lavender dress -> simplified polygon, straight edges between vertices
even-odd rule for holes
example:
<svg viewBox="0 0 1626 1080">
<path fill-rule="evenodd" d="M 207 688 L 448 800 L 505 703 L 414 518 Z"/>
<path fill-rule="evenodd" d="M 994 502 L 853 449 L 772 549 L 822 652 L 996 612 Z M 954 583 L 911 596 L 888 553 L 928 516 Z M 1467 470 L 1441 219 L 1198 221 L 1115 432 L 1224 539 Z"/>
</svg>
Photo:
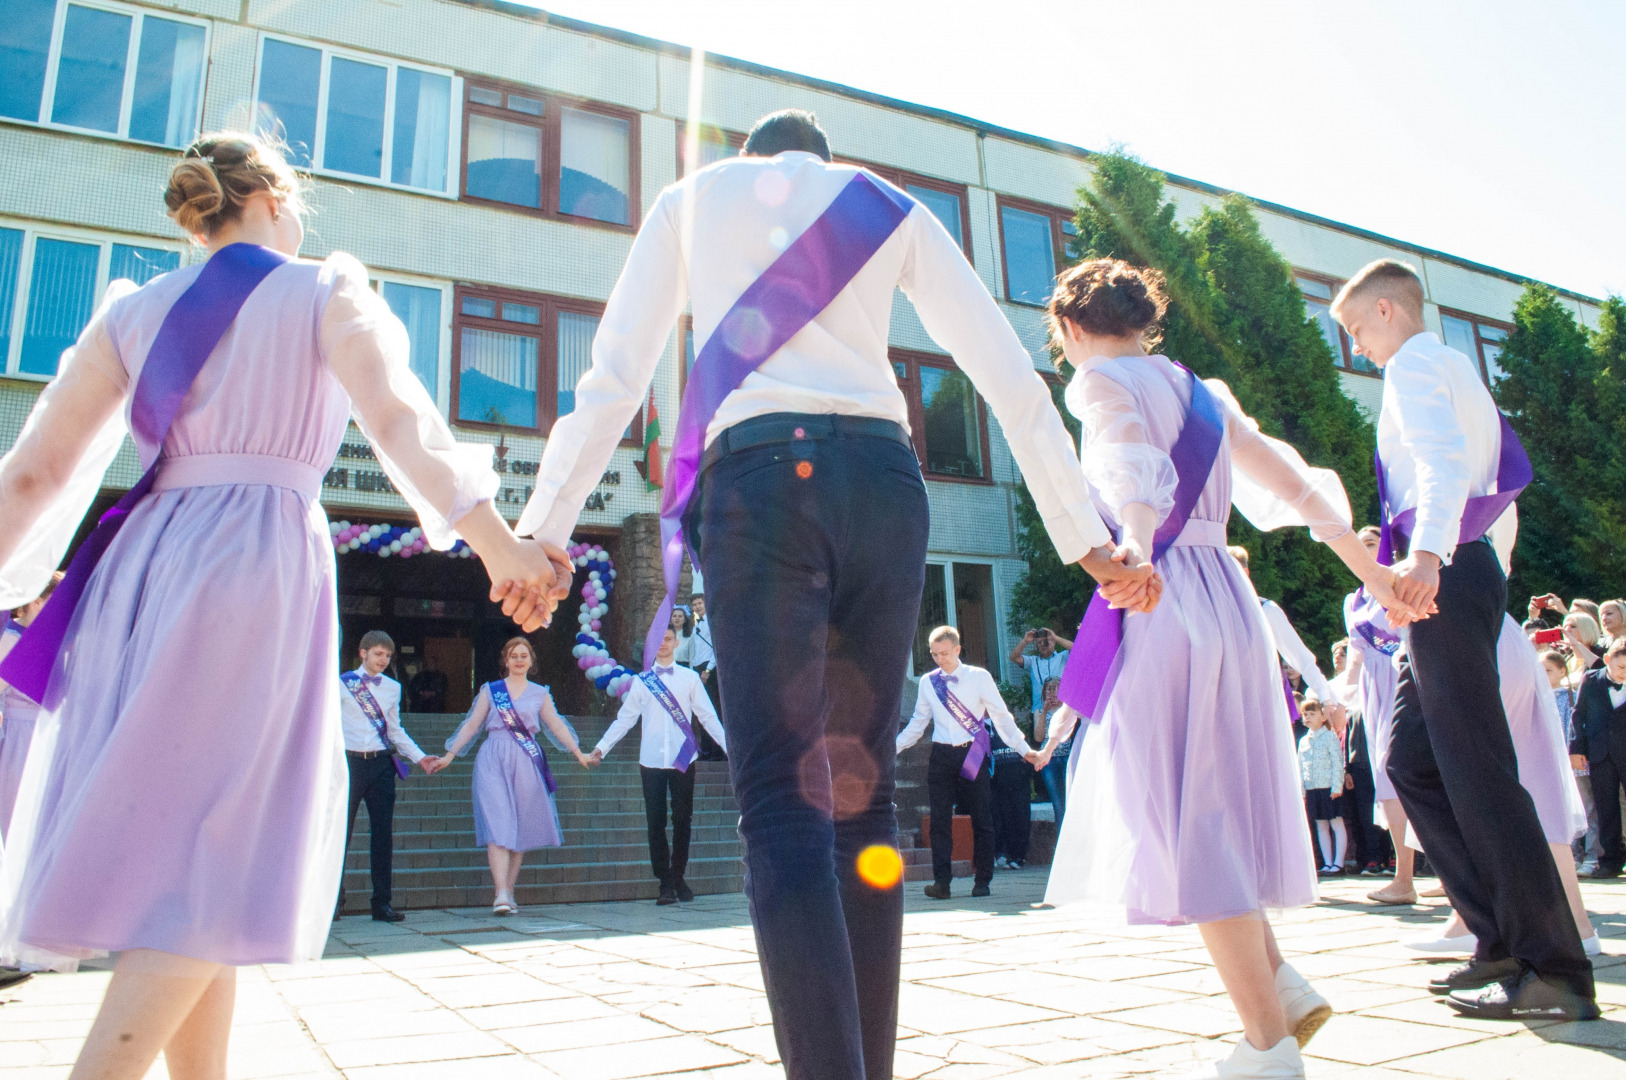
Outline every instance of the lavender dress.
<svg viewBox="0 0 1626 1080">
<path fill-rule="evenodd" d="M 6 835 L 19 789 L 40 706 L 25 695 L 0 681 L 0 747 L 0 841 Z M 19 638 L 19 634 L 10 624 L 0 634 L 0 658 L 4 657 Z"/>
<path fill-rule="evenodd" d="M 318 495 L 351 416 L 388 434 L 373 441 L 381 463 L 419 514 L 432 545 L 444 548 L 456 538 L 450 525 L 496 489 L 488 448 L 459 446 L 407 365 L 407 337 L 353 258 L 336 254 L 325 262 L 295 261 L 277 268 L 254 291 L 200 373 L 165 440 L 155 492 L 138 504 L 88 582 L 51 684 L 62 700 L 41 713 L 0 871 L 0 956 L 62 966 L 102 952 L 147 948 L 233 965 L 315 959 L 322 953 L 341 870 L 347 789 L 334 662 L 338 646 L 334 551 Z M 117 290 L 66 357 L 57 384 L 71 385 L 95 369 L 130 395 L 166 313 L 201 270 L 201 263 L 160 277 L 138 290 Z M 13 453 L 59 453 L 26 428 Z M 57 507 L 37 528 L 72 527 L 75 516 Z"/>
<path fill-rule="evenodd" d="M 1287 445 L 1261 436 L 1222 383 L 1209 382 L 1225 413 L 1225 437 L 1190 522 L 1157 565 L 1166 582 L 1161 602 L 1152 613 L 1127 617 L 1117 685 L 1101 715 L 1074 745 L 1076 773 L 1045 899 L 1053 904 L 1092 899 L 1122 906 L 1130 922 L 1197 923 L 1316 901 L 1316 875 L 1304 816 L 1299 771 L 1274 645 L 1253 586 L 1224 548 L 1232 500 L 1260 528 L 1309 523 L 1323 539 L 1348 531 L 1348 504 L 1335 474 L 1311 469 Z M 1092 360 L 1067 389 L 1067 404 L 1086 426 L 1084 466 L 1097 506 L 1111 525 L 1130 502 L 1147 502 L 1162 519 L 1172 509 L 1175 474 L 1168 455 L 1188 408 L 1190 378 L 1161 356 Z"/>
<path fill-rule="evenodd" d="M 467 722 L 478 722 L 488 735 L 478 753 L 473 772 L 473 800 L 476 840 L 481 846 L 493 844 L 518 852 L 562 845 L 562 831 L 553 795 L 548 791 L 536 766 L 507 728 L 492 704 L 489 686 L 482 686 Z M 524 691 L 513 703 L 519 718 L 541 745 L 542 734 L 541 710 L 552 702 L 548 687 L 528 682 Z"/>
<path fill-rule="evenodd" d="M 1362 661 L 1359 677 L 1360 708 L 1368 736 L 1368 747 L 1374 783 L 1374 822 L 1386 826 L 1380 802 L 1398 798 L 1385 768 L 1392 737 L 1398 673 L 1396 658 L 1371 644 L 1355 629 L 1355 611 L 1360 592 L 1348 594 L 1344 603 L 1344 618 L 1350 647 L 1360 653 Z"/>
</svg>

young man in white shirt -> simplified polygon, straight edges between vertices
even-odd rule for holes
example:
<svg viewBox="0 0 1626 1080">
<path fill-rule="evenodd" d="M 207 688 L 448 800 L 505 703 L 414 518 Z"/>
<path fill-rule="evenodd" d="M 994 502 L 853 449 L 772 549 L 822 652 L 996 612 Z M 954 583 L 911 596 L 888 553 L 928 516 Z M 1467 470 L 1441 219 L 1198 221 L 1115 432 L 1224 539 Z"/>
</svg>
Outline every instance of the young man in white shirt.
<svg viewBox="0 0 1626 1080">
<path fill-rule="evenodd" d="M 1031 765 L 1039 758 L 1026 740 L 1005 703 L 991 674 L 985 669 L 960 662 L 961 644 L 957 629 L 943 625 L 930 632 L 929 649 L 939 668 L 921 677 L 912 721 L 896 736 L 895 751 L 899 754 L 915 744 L 931 724 L 932 742 L 928 770 L 930 829 L 934 882 L 923 890 L 929 898 L 943 900 L 951 897 L 952 863 L 952 819 L 957 802 L 969 806 L 973 835 L 974 897 L 988 896 L 994 865 L 994 831 L 990 800 L 991 749 L 983 727 L 990 717 L 1007 747 L 1017 750 Z M 971 767 L 968 757 L 978 758 L 972 777 L 964 775 Z"/>
<path fill-rule="evenodd" d="M 711 626 L 706 616 L 705 597 L 696 592 L 691 598 L 691 608 L 694 620 L 692 632 L 686 642 L 686 654 L 680 661 L 697 673 L 715 712 L 720 710 L 720 694 L 716 668 L 716 656 L 713 644 Z M 711 738 L 708 731 L 698 731 L 701 749 L 700 760 L 726 760 L 726 755 L 720 745 Z"/>
<path fill-rule="evenodd" d="M 893 740 L 924 581 L 928 518 L 926 494 L 908 426 L 909 408 L 886 350 L 896 290 L 909 296 L 924 328 L 963 369 L 998 419 L 1060 556 L 1108 582 L 1103 595 L 1131 606 L 1155 603 L 1159 583 L 1150 565 L 1114 563 L 1109 534 L 1091 505 L 1072 443 L 1035 366 L 955 241 L 925 205 L 859 167 L 833 164 L 828 139 L 811 114 L 789 110 L 759 120 L 739 155 L 694 171 L 660 194 L 646 214 L 593 341 L 593 365 L 576 386 L 576 409 L 555 423 L 518 533 L 562 544 L 644 398 L 686 304 L 690 304 L 697 355 L 678 422 L 661 515 L 668 588 L 674 589 L 683 546 L 695 556 L 705 582 L 760 959 L 780 1053 L 790 1080 L 870 1080 L 890 1074 L 895 1044 L 902 923 L 902 885 L 874 886 L 859 876 L 858 856 L 868 848 L 896 848 Z"/>
<path fill-rule="evenodd" d="M 617 718 L 596 745 L 588 761 L 597 765 L 640 719 L 643 724 L 639 759 L 652 869 L 660 885 L 657 905 L 691 901 L 694 895 L 684 878 L 689 855 L 699 731 L 696 722 L 726 749 L 725 734 L 697 673 L 674 663 L 677 631 L 667 628 L 651 672 L 635 679 L 623 699 Z M 671 806 L 672 836 L 669 848 L 666 833 L 668 798 Z M 647 681 L 652 673 L 664 692 L 658 697 Z M 687 731 L 679 724 L 674 708 L 682 715 Z"/>
<path fill-rule="evenodd" d="M 1533 801 L 1519 781 L 1518 764 L 1500 693 L 1497 645 L 1508 603 L 1504 562 L 1511 557 L 1517 514 L 1499 483 L 1527 470 L 1503 467 L 1502 420 L 1475 363 L 1423 327 L 1423 285 L 1414 268 L 1390 259 L 1365 266 L 1341 291 L 1331 310 L 1363 354 L 1384 370 L 1383 402 L 1377 429 L 1382 508 L 1397 556 L 1395 594 L 1413 610 L 1438 610 L 1408 628 L 1402 655 L 1388 771 L 1408 818 L 1479 946 L 1471 962 L 1429 984 L 1463 1014 L 1500 1019 L 1587 1019 L 1599 1016 L 1591 969 L 1554 863 L 1538 855 L 1547 846 Z M 1510 441 L 1507 460 L 1519 464 Z"/>
<path fill-rule="evenodd" d="M 384 674 L 395 652 L 394 640 L 384 631 L 372 630 L 363 635 L 359 646 L 360 666 L 341 677 L 340 708 L 349 777 L 349 812 L 346 831 L 346 852 L 359 806 L 365 801 L 369 813 L 372 885 L 371 910 L 374 921 L 399 922 L 406 917 L 392 907 L 393 819 L 397 780 L 396 754 L 421 767 L 427 776 L 442 768 L 439 757 L 425 755 L 400 724 L 401 684 Z M 344 913 L 343 878 L 335 909 L 335 921 Z"/>
</svg>

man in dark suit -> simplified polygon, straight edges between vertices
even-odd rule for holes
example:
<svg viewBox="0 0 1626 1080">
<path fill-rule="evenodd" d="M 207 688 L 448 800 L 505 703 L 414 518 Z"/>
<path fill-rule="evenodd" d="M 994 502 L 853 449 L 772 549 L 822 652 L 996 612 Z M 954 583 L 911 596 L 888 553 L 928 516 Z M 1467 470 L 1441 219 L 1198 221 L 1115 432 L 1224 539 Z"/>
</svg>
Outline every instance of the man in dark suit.
<svg viewBox="0 0 1626 1080">
<path fill-rule="evenodd" d="M 1599 826 L 1599 839 L 1602 852 L 1593 878 L 1618 878 L 1626 864 L 1626 845 L 1622 845 L 1621 786 L 1626 776 L 1626 637 L 1619 637 L 1605 653 L 1605 667 L 1585 673 L 1573 712 L 1574 737 L 1569 748 L 1575 766 L 1588 765 Z"/>
</svg>

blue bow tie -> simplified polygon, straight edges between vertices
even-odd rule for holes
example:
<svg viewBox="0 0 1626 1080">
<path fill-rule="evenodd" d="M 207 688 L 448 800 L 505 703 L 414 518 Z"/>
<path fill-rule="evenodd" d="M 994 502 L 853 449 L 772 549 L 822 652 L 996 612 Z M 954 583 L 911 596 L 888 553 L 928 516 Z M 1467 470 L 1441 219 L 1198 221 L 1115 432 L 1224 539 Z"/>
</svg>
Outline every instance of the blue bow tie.
<svg viewBox="0 0 1626 1080">
<path fill-rule="evenodd" d="M 957 681 L 957 674 L 945 674 L 943 677 L 945 682 L 953 682 Z"/>
<path fill-rule="evenodd" d="M 666 667 L 656 666 L 653 670 L 658 675 L 669 675 L 675 672 L 675 668 L 670 666 Z"/>
<path fill-rule="evenodd" d="M 383 679 L 383 675 L 369 675 L 364 673 L 359 677 L 362 683 L 368 685 L 377 685 L 381 683 Z"/>
</svg>

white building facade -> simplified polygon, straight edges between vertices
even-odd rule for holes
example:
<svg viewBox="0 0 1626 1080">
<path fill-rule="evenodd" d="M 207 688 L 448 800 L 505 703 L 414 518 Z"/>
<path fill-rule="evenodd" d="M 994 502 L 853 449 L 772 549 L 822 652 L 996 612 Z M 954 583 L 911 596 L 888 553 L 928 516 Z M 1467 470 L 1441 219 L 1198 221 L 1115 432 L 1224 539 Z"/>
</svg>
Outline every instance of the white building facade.
<svg viewBox="0 0 1626 1080">
<path fill-rule="evenodd" d="M 1040 307 L 1065 253 L 1076 189 L 1091 175 L 1086 151 L 843 87 L 712 56 L 698 78 L 685 49 L 491 0 L 183 0 L 135 4 L 104 0 L 0 0 L 0 448 L 11 446 L 38 393 L 114 278 L 146 279 L 197 257 L 163 213 L 161 194 L 176 152 L 203 130 L 254 127 L 278 129 L 314 178 L 306 255 L 345 250 L 363 260 L 412 338 L 412 364 L 462 439 L 500 445 L 505 473 L 499 508 L 516 519 L 554 419 L 573 408 L 573 385 L 589 364 L 592 335 L 644 211 L 684 170 L 684 135 L 691 118 L 701 126 L 699 165 L 735 150 L 758 115 L 788 106 L 818 113 L 840 158 L 864 163 L 920 198 L 949 228 L 1044 373 L 1051 371 Z M 1016 467 L 996 423 L 899 295 L 892 323 L 893 358 L 909 404 L 932 507 L 930 571 L 920 624 L 958 624 L 972 659 L 1010 677 L 1007 599 L 1024 566 L 1015 553 Z M 1297 270 L 1301 288 L 1340 360 L 1344 389 L 1371 412 L 1382 382 L 1351 353 L 1325 307 L 1341 282 L 1373 257 L 1403 257 L 1424 271 L 1430 325 L 1492 372 L 1522 278 L 1290 210 L 1265 204 L 1256 209 L 1265 233 Z M 378 558 L 359 551 L 339 558 L 345 638 L 382 624 L 400 639 L 406 675 L 429 663 L 452 675 L 454 706 L 504 631 L 490 617 L 473 564 Z M 584 515 L 581 535 L 617 550 L 624 529 L 659 509 L 640 474 L 645 416 L 639 416 Z M 334 521 L 413 524 L 353 428 L 322 497 Z M 669 443 L 692 344 L 684 324 L 673 333 L 651 394 Z M 1186 215 L 1225 195 L 1216 188 L 1172 177 L 1167 191 Z M 129 447 L 107 478 L 111 497 L 137 478 Z M 1594 300 L 1563 293 L 1588 325 L 1597 322 Z M 623 618 L 611 640 L 630 642 L 639 630 Z"/>
</svg>

